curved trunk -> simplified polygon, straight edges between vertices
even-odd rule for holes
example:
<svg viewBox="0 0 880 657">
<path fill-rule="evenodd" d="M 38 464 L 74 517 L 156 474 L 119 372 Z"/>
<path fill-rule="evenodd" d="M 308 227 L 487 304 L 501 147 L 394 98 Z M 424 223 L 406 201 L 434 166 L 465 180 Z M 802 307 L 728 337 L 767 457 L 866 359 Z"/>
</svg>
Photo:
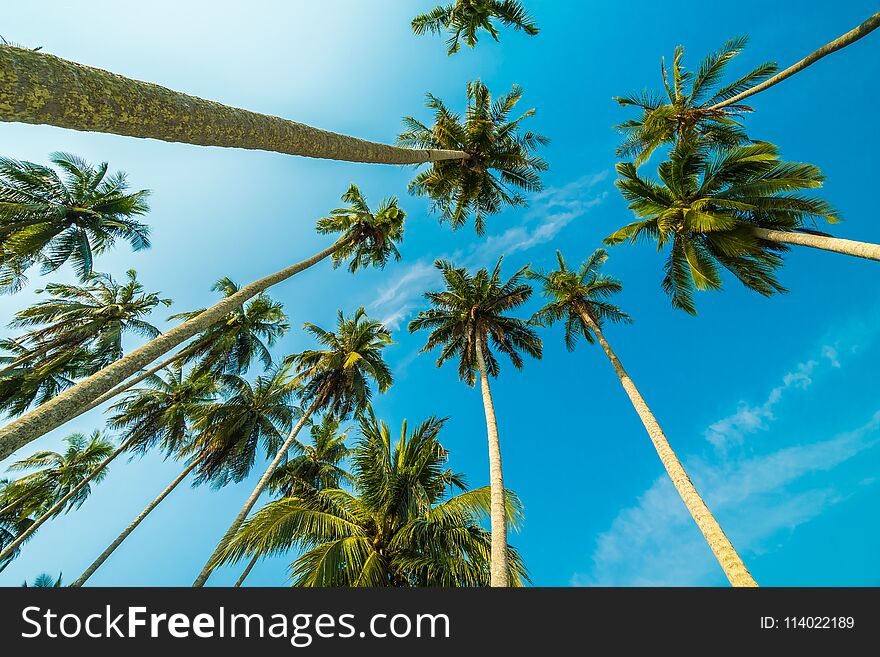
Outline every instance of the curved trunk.
<svg viewBox="0 0 880 657">
<path fill-rule="evenodd" d="M 261 478 L 252 493 L 235 519 L 223 536 L 205 565 L 194 582 L 192 587 L 203 587 L 213 571 L 217 567 L 220 556 L 228 543 L 235 535 L 256 503 L 258 499 L 267 486 L 270 478 L 296 439 L 300 431 L 320 404 L 320 397 L 309 408 L 292 430 Z"/>
<path fill-rule="evenodd" d="M 128 448 L 134 439 L 129 439 L 121 444 L 112 454 L 94 468 L 92 472 L 44 513 L 30 526 L 0 552 L 0 563 L 9 556 L 21 545 L 44 523 L 59 512 L 67 502 L 71 499 L 102 471 L 120 454 Z"/>
<path fill-rule="evenodd" d="M 318 129 L 296 122 L 232 107 L 59 58 L 45 53 L 8 46 L 0 46 L 0 120 L 37 124 L 45 124 L 82 131 L 100 132 L 200 145 L 262 150 L 317 158 L 387 164 L 414 164 L 444 160 L 469 158 L 466 153 L 457 151 L 406 149 L 367 141 Z"/>
<path fill-rule="evenodd" d="M 193 318 L 171 329 L 112 364 L 78 383 L 67 390 L 0 429 L 0 461 L 11 453 L 79 414 L 80 409 L 87 406 L 161 356 L 202 331 L 264 290 L 305 270 L 331 255 L 345 243 L 341 241 L 306 260 L 281 270 L 246 286 Z"/>
<path fill-rule="evenodd" d="M 880 245 L 876 244 L 805 233 L 781 231 L 755 227 L 751 229 L 755 235 L 762 239 L 780 243 L 804 246 L 817 249 L 839 253 L 871 260 L 880 261 Z"/>
<path fill-rule="evenodd" d="M 694 486 L 668 441 L 659 424 L 643 398 L 605 338 L 600 326 L 583 308 L 579 310 L 583 322 L 592 330 L 612 365 L 623 387 L 636 410 L 673 484 L 700 530 L 731 584 L 736 587 L 757 587 L 756 583 L 726 535 Z"/>
<path fill-rule="evenodd" d="M 107 559 L 137 527 L 185 478 L 198 464 L 198 458 L 190 464 L 173 480 L 171 484 L 156 497 L 123 531 L 97 558 L 70 587 L 81 587 Z"/>
<path fill-rule="evenodd" d="M 880 12 L 877 12 L 857 27 L 817 50 L 788 68 L 759 84 L 731 98 L 711 106 L 709 110 L 717 110 L 739 102 L 748 97 L 758 93 L 790 77 L 806 68 L 822 58 L 852 44 L 880 27 Z"/>
<path fill-rule="evenodd" d="M 508 564 L 506 516 L 503 475 L 500 443 L 494 407 L 480 337 L 476 342 L 476 356 L 480 377 L 481 390 L 487 427 L 490 477 L 490 512 L 491 544 L 490 587 L 508 587 Z"/>
<path fill-rule="evenodd" d="M 253 557 L 234 585 L 233 587 L 236 588 L 241 587 L 241 586 L 251 571 L 259 560 L 259 555 Z"/>
</svg>

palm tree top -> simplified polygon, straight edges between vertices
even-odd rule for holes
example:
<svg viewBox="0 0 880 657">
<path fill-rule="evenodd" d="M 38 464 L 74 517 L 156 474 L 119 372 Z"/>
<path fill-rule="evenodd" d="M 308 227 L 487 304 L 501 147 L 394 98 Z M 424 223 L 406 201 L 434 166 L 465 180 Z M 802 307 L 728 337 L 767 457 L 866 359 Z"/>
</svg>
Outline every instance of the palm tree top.
<svg viewBox="0 0 880 657">
<path fill-rule="evenodd" d="M 317 232 L 321 234 L 341 233 L 338 242 L 341 246 L 331 255 L 336 268 L 348 259 L 348 270 L 354 274 L 358 269 L 370 266 L 383 268 L 390 259 L 401 260 L 397 245 L 402 240 L 406 215 L 405 211 L 398 207 L 398 200 L 394 197 L 383 199 L 375 213 L 370 209 L 364 197 L 357 186 L 353 182 L 341 198 L 350 205 L 332 210 L 329 215 L 318 220 L 316 226 Z"/>
<path fill-rule="evenodd" d="M 531 108 L 513 120 L 510 115 L 523 96 L 522 88 L 514 85 L 510 92 L 494 99 L 485 84 L 478 80 L 467 85 L 467 110 L 464 117 L 453 112 L 437 97 L 427 93 L 426 106 L 434 112 L 434 125 L 430 127 L 410 115 L 403 119 L 405 131 L 398 138 L 399 144 L 409 148 L 433 149 L 453 147 L 470 155 L 468 159 L 434 163 L 415 177 L 409 185 L 409 191 L 417 196 L 429 196 L 433 201 L 433 210 L 440 213 L 441 222 L 447 222 L 455 229 L 462 228 L 473 214 L 477 234 L 484 235 L 486 217 L 499 213 L 505 206 L 527 206 L 525 194 L 543 190 L 540 174 L 549 168 L 545 160 L 534 153 L 536 149 L 549 143 L 549 138 L 522 128 L 522 122 L 536 114 Z"/>
<path fill-rule="evenodd" d="M 559 321 L 565 321 L 565 343 L 568 350 L 573 350 L 580 335 L 590 343 L 594 342 L 593 332 L 588 322 L 584 321 L 583 313 L 598 325 L 608 322 L 617 323 L 631 323 L 632 319 L 617 306 L 608 301 L 612 296 L 622 291 L 623 285 L 615 278 L 603 274 L 599 271 L 607 258 L 605 249 L 598 249 L 575 270 L 569 269 L 560 251 L 556 251 L 558 268 L 548 272 L 530 268 L 526 275 L 541 285 L 541 293 L 549 302 L 532 316 L 534 321 L 548 327 Z"/>
<path fill-rule="evenodd" d="M 444 260 L 437 260 L 434 265 L 441 271 L 445 289 L 441 291 L 424 293 L 432 308 L 422 311 L 409 324 L 410 332 L 425 329 L 431 330 L 421 354 L 440 346 L 441 350 L 437 362 L 438 367 L 453 358 L 457 358 L 459 377 L 470 385 L 475 385 L 477 370 L 477 343 L 482 350 L 488 373 L 494 377 L 498 375 L 500 367 L 493 351 L 506 354 L 517 369 L 524 367 L 521 351 L 539 360 L 542 355 L 542 343 L 530 321 L 510 316 L 509 312 L 525 303 L 531 297 L 532 289 L 524 280 L 528 267 L 523 267 L 505 281 L 501 276 L 502 257 L 491 271 L 481 267 L 475 274 Z"/>
<path fill-rule="evenodd" d="M 723 83 L 727 67 L 743 50 L 749 41 L 744 35 L 729 40 L 717 51 L 706 56 L 695 73 L 684 68 L 684 47 L 676 46 L 670 72 L 667 68 L 665 59 L 661 59 L 662 93 L 645 91 L 614 98 L 622 106 L 635 108 L 641 112 L 640 118 L 628 120 L 616 127 L 624 136 L 624 140 L 617 150 L 618 157 L 634 158 L 637 165 L 645 162 L 657 148 L 673 141 L 684 132 L 695 131 L 711 142 L 721 146 L 730 146 L 744 143 L 748 139 L 741 124 L 741 117 L 753 109 L 745 105 L 737 104 L 717 109 L 711 107 L 769 78 L 778 70 L 774 62 L 764 63 L 732 82 Z"/>
<path fill-rule="evenodd" d="M 820 188 L 825 177 L 815 165 L 780 160 L 777 146 L 766 142 L 757 142 L 720 149 L 695 135 L 685 135 L 677 141 L 667 160 L 658 166 L 659 181 L 640 176 L 634 164 L 627 162 L 617 164 L 619 177 L 616 183 L 638 220 L 609 235 L 604 241 L 607 245 L 648 240 L 656 241 L 659 249 L 669 245 L 671 250 L 664 266 L 663 290 L 671 297 L 673 306 L 695 314 L 694 290 L 719 290 L 722 286 L 720 268 L 726 268 L 747 287 L 765 296 L 784 291 L 774 272 L 782 263 L 781 253 L 788 249 L 784 245 L 759 239 L 751 229 L 758 227 L 782 231 L 815 232 L 818 220 L 834 223 L 839 220 L 834 208 L 822 199 L 804 194 L 804 190 Z"/>
<path fill-rule="evenodd" d="M 540 31 L 533 19 L 529 16 L 521 3 L 515 0 L 457 0 L 449 5 L 437 7 L 427 13 L 416 16 L 412 21 L 412 30 L 417 35 L 428 33 L 441 34 L 445 31 L 450 34 L 447 43 L 447 55 L 453 55 L 460 50 L 462 39 L 468 47 L 474 48 L 478 41 L 478 32 L 482 30 L 488 33 L 495 41 L 499 41 L 499 32 L 493 21 L 496 20 L 505 26 L 520 30 L 531 36 L 537 35 Z"/>
<path fill-rule="evenodd" d="M 370 404 L 372 397 L 371 380 L 380 393 L 387 392 L 393 381 L 393 376 L 381 353 L 385 348 L 394 343 L 388 330 L 382 323 L 369 318 L 364 308 L 360 307 L 348 318 L 339 310 L 335 333 L 310 323 L 304 324 L 304 330 L 313 336 L 323 348 L 304 351 L 285 360 L 295 368 L 295 381 L 302 386 L 300 396 L 305 402 L 317 404 L 315 410 L 324 410 L 340 420 L 362 411 Z"/>
</svg>

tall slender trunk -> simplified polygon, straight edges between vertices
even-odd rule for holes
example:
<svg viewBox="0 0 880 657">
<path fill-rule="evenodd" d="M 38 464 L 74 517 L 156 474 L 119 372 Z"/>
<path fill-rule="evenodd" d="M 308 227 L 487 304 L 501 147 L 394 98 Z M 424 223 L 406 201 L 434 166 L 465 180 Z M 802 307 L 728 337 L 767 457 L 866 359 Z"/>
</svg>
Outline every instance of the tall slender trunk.
<svg viewBox="0 0 880 657">
<path fill-rule="evenodd" d="M 242 587 L 241 586 L 259 560 L 259 555 L 255 555 L 251 560 L 234 585 L 234 588 Z"/>
<path fill-rule="evenodd" d="M 346 242 L 341 240 L 308 259 L 274 273 L 248 285 L 198 315 L 171 329 L 67 390 L 0 429 L 0 461 L 14 451 L 62 424 L 78 414 L 80 409 L 87 406 L 161 356 L 210 326 L 230 312 L 240 307 L 247 301 L 272 286 L 300 273 L 331 255 Z"/>
<path fill-rule="evenodd" d="M 880 261 L 880 245 L 871 243 L 798 232 L 781 231 L 755 227 L 751 230 L 759 238 L 780 243 L 798 245 L 872 260 Z"/>
<path fill-rule="evenodd" d="M 798 73 L 822 58 L 852 44 L 880 27 L 880 12 L 877 12 L 857 27 L 815 51 L 806 57 L 772 77 L 757 85 L 731 98 L 711 106 L 709 110 L 717 110 L 739 102 L 748 97 L 758 93 Z"/>
<path fill-rule="evenodd" d="M 731 584 L 736 587 L 756 587 L 756 583 L 728 538 L 696 489 L 669 443 L 658 422 L 606 339 L 599 325 L 584 308 L 579 309 L 581 320 L 592 330 L 612 365 L 623 387 L 636 410 L 672 482 Z"/>
<path fill-rule="evenodd" d="M 480 377 L 480 382 L 487 428 L 490 478 L 490 516 L 491 538 L 490 583 L 491 587 L 508 587 L 508 571 L 507 534 L 504 484 L 500 443 L 495 413 L 480 336 L 476 341 L 476 356 Z"/>
<path fill-rule="evenodd" d="M 195 459 L 173 480 L 169 486 L 158 495 L 123 531 L 97 558 L 70 587 L 81 587 L 107 559 L 138 526 L 185 478 L 199 463 L 199 459 Z"/>
<path fill-rule="evenodd" d="M 67 502 L 71 499 L 110 464 L 114 459 L 131 445 L 135 439 L 131 438 L 124 442 L 110 455 L 93 469 L 91 473 L 69 491 L 44 513 L 30 526 L 0 552 L 0 563 L 9 556 L 32 535 L 43 524 L 59 512 Z"/>
<path fill-rule="evenodd" d="M 213 571 L 217 567 L 220 556 L 230 540 L 234 537 L 268 484 L 269 480 L 296 439 L 300 431 L 323 400 L 319 396 L 312 404 L 292 430 L 272 461 L 267 468 L 243 507 L 223 536 L 210 557 L 194 582 L 192 587 L 203 587 Z"/>
<path fill-rule="evenodd" d="M 413 164 L 470 157 L 462 151 L 407 149 L 367 141 L 318 129 L 296 122 L 232 107 L 59 58 L 45 53 L 7 46 L 0 46 L 0 121 L 46 124 L 83 131 L 100 132 L 200 145 L 253 149 L 319 158 L 385 164 Z"/>
</svg>

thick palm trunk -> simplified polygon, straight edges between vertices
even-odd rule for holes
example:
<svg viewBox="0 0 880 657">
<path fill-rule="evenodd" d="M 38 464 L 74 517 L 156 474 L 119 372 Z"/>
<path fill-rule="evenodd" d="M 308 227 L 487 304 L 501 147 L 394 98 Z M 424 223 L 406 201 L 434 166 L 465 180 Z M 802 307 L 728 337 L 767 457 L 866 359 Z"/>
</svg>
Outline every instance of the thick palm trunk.
<svg viewBox="0 0 880 657">
<path fill-rule="evenodd" d="M 752 228 L 754 234 L 760 238 L 770 241 L 787 244 L 798 245 L 872 260 L 880 261 L 880 245 L 876 244 L 805 233 L 782 231 L 760 228 Z"/>
<path fill-rule="evenodd" d="M 129 447 L 134 439 L 129 439 L 121 444 L 112 454 L 94 468 L 90 474 L 74 487 L 36 520 L 33 524 L 8 545 L 0 553 L 0 563 L 10 555 L 32 535 L 43 524 L 59 512 L 67 502 L 71 499 L 111 463 L 115 458 Z"/>
<path fill-rule="evenodd" d="M 273 460 L 269 465 L 245 504 L 216 547 L 211 556 L 194 582 L 192 587 L 202 587 L 218 564 L 218 560 L 229 542 L 236 534 L 268 484 L 269 480 L 296 439 L 300 431 L 320 404 L 320 399 L 317 399 L 304 414 L 290 433 Z"/>
<path fill-rule="evenodd" d="M 581 308 L 580 315 L 583 321 L 593 332 L 605 352 L 642 422 L 674 486 L 681 497 L 731 584 L 736 587 L 755 587 L 757 584 L 690 479 L 668 441 L 659 424 L 643 398 L 605 338 L 601 328 L 588 312 Z"/>
<path fill-rule="evenodd" d="M 198 458 L 190 464 L 172 481 L 170 485 L 157 496 L 123 531 L 97 558 L 70 587 L 81 587 L 137 527 L 185 478 L 198 464 Z"/>
<path fill-rule="evenodd" d="M 877 12 L 857 27 L 817 50 L 798 62 L 763 82 L 731 98 L 712 106 L 708 110 L 716 110 L 738 103 L 744 99 L 771 87 L 805 69 L 820 59 L 852 44 L 880 27 L 880 12 Z"/>
<path fill-rule="evenodd" d="M 255 555 L 251 560 L 236 582 L 233 587 L 236 588 L 240 587 L 248 576 L 258 561 L 259 559 L 259 555 Z"/>
<path fill-rule="evenodd" d="M 413 164 L 470 157 L 459 151 L 407 149 L 367 141 L 318 129 L 296 122 L 232 107 L 181 93 L 150 83 L 134 80 L 99 69 L 71 62 L 49 54 L 7 46 L 0 46 L 0 120 L 37 124 L 45 124 L 82 131 L 100 132 L 200 145 L 262 150 L 317 158 L 387 164 Z"/>
<path fill-rule="evenodd" d="M 508 587 L 507 532 L 503 474 L 500 443 L 494 407 L 481 342 L 478 337 L 476 344 L 476 355 L 487 427 L 490 477 L 490 510 L 491 544 L 490 587 Z"/>
<path fill-rule="evenodd" d="M 81 409 L 93 403 L 103 395 L 152 362 L 210 326 L 230 312 L 240 307 L 248 300 L 269 288 L 313 266 L 334 253 L 345 243 L 341 241 L 306 260 L 281 270 L 246 286 L 193 318 L 171 329 L 120 359 L 0 429 L 0 461 L 11 453 L 79 414 Z"/>
</svg>

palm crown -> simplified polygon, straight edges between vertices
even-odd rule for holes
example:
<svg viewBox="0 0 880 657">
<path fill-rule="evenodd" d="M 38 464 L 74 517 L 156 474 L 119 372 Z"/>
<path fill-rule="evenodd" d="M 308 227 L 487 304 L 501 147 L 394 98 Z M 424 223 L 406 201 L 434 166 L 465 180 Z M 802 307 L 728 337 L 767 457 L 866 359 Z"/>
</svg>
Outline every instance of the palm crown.
<svg viewBox="0 0 880 657">
<path fill-rule="evenodd" d="M 622 290 L 622 284 L 617 280 L 600 272 L 601 267 L 608 257 L 605 249 L 598 249 L 576 270 L 569 270 L 561 253 L 557 250 L 558 269 L 548 272 L 530 269 L 527 276 L 540 284 L 542 295 L 550 301 L 534 315 L 532 319 L 547 327 L 558 321 L 565 321 L 565 345 L 570 350 L 574 349 L 578 336 L 583 336 L 590 344 L 594 342 L 593 332 L 584 315 L 600 326 L 603 322 L 630 323 L 632 319 L 618 307 L 607 300 Z"/>
<path fill-rule="evenodd" d="M 10 416 L 20 415 L 33 405 L 40 405 L 53 398 L 74 384 L 76 380 L 96 370 L 94 360 L 86 349 L 79 348 L 69 349 L 56 356 L 44 357 L 34 349 L 27 346 L 18 339 L 5 339 L 0 342 L 0 348 L 7 354 L 0 356 L 0 365 L 5 373 L 0 378 L 0 410 Z"/>
<path fill-rule="evenodd" d="M 224 560 L 236 560 L 247 554 L 279 554 L 298 546 L 306 551 L 291 565 L 294 586 L 312 587 L 341 586 L 486 586 L 489 580 L 489 534 L 478 523 L 488 514 L 489 494 L 486 488 L 447 497 L 448 489 L 466 490 L 463 477 L 446 467 L 447 454 L 437 439 L 444 420 L 431 417 L 409 433 L 405 421 L 398 440 L 392 444 L 389 427 L 368 414 L 361 421 L 361 438 L 353 451 L 352 470 L 354 492 L 338 489 L 320 490 L 305 496 L 285 498 L 271 503 L 249 520 L 225 551 Z M 508 547 L 511 581 L 519 585 L 527 579 L 522 561 L 514 549 Z M 515 496 L 508 492 L 508 521 L 515 525 L 522 519 L 521 506 Z"/>
<path fill-rule="evenodd" d="M 665 95 L 647 91 L 615 98 L 620 105 L 637 108 L 641 113 L 640 118 L 627 120 L 616 128 L 624 134 L 624 140 L 617 150 L 618 157 L 635 158 L 636 164 L 642 164 L 660 146 L 674 141 L 685 132 L 695 132 L 711 143 L 721 146 L 733 146 L 748 140 L 740 122 L 743 114 L 752 111 L 750 107 L 738 104 L 716 109 L 714 105 L 730 98 L 772 76 L 777 70 L 776 63 L 764 63 L 733 82 L 721 83 L 726 68 L 747 44 L 747 37 L 737 37 L 726 42 L 719 51 L 710 54 L 704 59 L 696 73 L 686 70 L 683 65 L 684 48 L 679 45 L 675 50 L 671 70 L 671 78 L 664 61 L 660 64 Z"/>
<path fill-rule="evenodd" d="M 340 432 L 340 421 L 325 413 L 320 423 L 312 424 L 310 431 L 311 443 L 303 443 L 297 440 L 291 445 L 295 455 L 273 473 L 269 481 L 269 487 L 287 496 L 302 495 L 320 489 L 339 488 L 344 484 L 353 484 L 352 475 L 342 466 L 342 462 L 350 456 L 351 450 L 346 446 L 347 431 Z"/>
<path fill-rule="evenodd" d="M 451 358 L 458 358 L 459 377 L 470 385 L 475 384 L 477 367 L 476 346 L 479 341 L 489 375 L 497 377 L 500 367 L 492 349 L 506 354 L 518 370 L 523 366 L 522 352 L 539 359 L 542 353 L 542 342 L 529 322 L 505 314 L 526 302 L 532 294 L 532 288 L 523 280 L 527 267 L 520 269 L 505 282 L 501 277 L 501 258 L 491 272 L 484 268 L 473 274 L 446 261 L 439 260 L 434 264 L 442 273 L 446 290 L 424 294 L 432 307 L 419 313 L 408 325 L 411 332 L 423 329 L 431 331 L 422 352 L 442 347 L 436 365 L 441 365 Z"/>
<path fill-rule="evenodd" d="M 539 30 L 534 21 L 526 12 L 521 3 L 514 0 L 459 0 L 446 6 L 439 6 L 427 13 L 416 16 L 412 21 L 413 32 L 419 36 L 426 33 L 441 34 L 444 30 L 450 33 L 447 43 L 449 56 L 459 51 L 462 38 L 467 46 L 474 47 L 478 41 L 478 31 L 483 30 L 489 33 L 494 40 L 498 41 L 499 33 L 492 20 L 497 20 L 506 26 L 523 31 L 529 35 L 537 35 Z"/>
<path fill-rule="evenodd" d="M 719 149 L 693 137 L 679 139 L 667 160 L 658 166 L 659 182 L 641 177 L 632 163 L 619 163 L 617 185 L 638 219 L 605 238 L 605 243 L 611 245 L 626 241 L 657 240 L 658 250 L 671 243 L 662 286 L 672 299 L 673 306 L 695 314 L 693 291 L 721 289 L 720 267 L 727 269 L 749 288 L 767 296 L 784 291 L 774 273 L 782 262 L 781 253 L 788 247 L 757 238 L 752 228 L 810 232 L 820 218 L 832 223 L 838 220 L 835 211 L 826 201 L 803 194 L 803 190 L 819 188 L 824 179 L 818 167 L 810 164 L 786 162 L 779 158 L 777 146 L 764 142 Z"/>
<path fill-rule="evenodd" d="M 327 331 L 313 324 L 305 324 L 304 328 L 325 348 L 305 351 L 287 359 L 296 368 L 296 381 L 302 385 L 300 396 L 304 401 L 315 405 L 314 410 L 324 410 L 339 419 L 343 419 L 366 408 L 372 399 L 371 380 L 375 383 L 379 392 L 386 392 L 393 382 L 392 374 L 382 355 L 384 348 L 393 343 L 390 334 L 384 325 L 367 317 L 365 309 L 361 307 L 349 319 L 339 310 L 336 332 Z"/>
<path fill-rule="evenodd" d="M 94 256 L 112 247 L 117 239 L 125 239 L 136 251 L 149 247 L 149 227 L 134 218 L 147 212 L 147 189 L 128 194 L 125 173 L 109 174 L 107 162 L 95 167 L 73 155 L 55 152 L 49 158 L 61 171 L 60 175 L 52 168 L 24 161 L 0 158 L 0 291 L 16 291 L 26 282 L 25 273 L 32 265 L 39 264 L 44 274 L 55 270 L 69 260 L 80 277 L 84 279 L 92 273 Z"/>
<path fill-rule="evenodd" d="M 441 221 L 447 221 L 456 229 L 464 225 L 473 213 L 477 234 L 484 234 L 486 217 L 497 213 L 505 206 L 523 206 L 527 203 L 521 192 L 539 192 L 543 187 L 539 174 L 548 169 L 547 163 L 534 153 L 537 147 L 550 142 L 546 137 L 520 128 L 523 120 L 534 115 L 536 111 L 532 108 L 513 120 L 509 116 L 523 96 L 519 86 L 494 101 L 486 86 L 480 80 L 467 84 L 468 107 L 464 119 L 447 108 L 443 102 L 431 94 L 427 95 L 427 107 L 435 111 L 434 127 L 429 127 L 412 117 L 404 117 L 405 132 L 399 136 L 399 144 L 411 148 L 461 150 L 471 155 L 468 159 L 434 162 L 428 169 L 417 174 L 408 187 L 411 193 L 432 198 L 435 210 L 440 212 Z"/>
</svg>

